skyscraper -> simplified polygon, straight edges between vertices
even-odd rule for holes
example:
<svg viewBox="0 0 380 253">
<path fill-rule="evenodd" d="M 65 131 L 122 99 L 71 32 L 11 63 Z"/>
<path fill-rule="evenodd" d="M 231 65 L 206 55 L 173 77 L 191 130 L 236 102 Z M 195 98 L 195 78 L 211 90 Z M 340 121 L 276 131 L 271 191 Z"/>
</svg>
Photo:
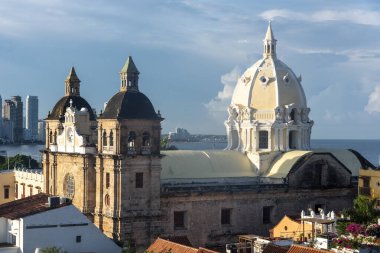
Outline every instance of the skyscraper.
<svg viewBox="0 0 380 253">
<path fill-rule="evenodd" d="M 3 134 L 2 127 L 3 129 L 2 124 L 2 98 L 0 94 L 0 138 L 2 138 Z"/>
<path fill-rule="evenodd" d="M 15 103 L 11 100 L 6 99 L 4 102 L 2 115 L 3 119 L 3 133 L 2 135 L 5 140 L 12 142 L 14 141 L 14 130 L 15 110 Z"/>
<path fill-rule="evenodd" d="M 26 98 L 26 127 L 27 139 L 32 140 L 36 140 L 38 135 L 38 97 L 36 96 L 32 96 L 28 95 Z"/>
<path fill-rule="evenodd" d="M 14 142 L 19 143 L 23 141 L 23 103 L 20 96 L 13 96 L 12 98 L 12 102 L 14 103 L 15 112 L 14 125 L 13 133 L 14 131 Z"/>
</svg>

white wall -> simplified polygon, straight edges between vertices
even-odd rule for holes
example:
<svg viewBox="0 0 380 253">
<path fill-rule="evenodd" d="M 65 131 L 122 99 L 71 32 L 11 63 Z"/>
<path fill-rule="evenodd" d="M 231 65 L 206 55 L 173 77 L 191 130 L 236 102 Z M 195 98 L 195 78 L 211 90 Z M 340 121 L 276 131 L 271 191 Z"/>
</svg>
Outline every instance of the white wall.
<svg viewBox="0 0 380 253">
<path fill-rule="evenodd" d="M 97 229 L 93 223 L 89 220 L 77 209 L 72 205 L 67 206 L 32 215 L 24 218 L 23 234 L 24 242 L 24 246 L 21 252 L 33 252 L 37 248 L 53 247 L 53 246 L 62 248 L 69 253 L 74 252 L 121 252 L 121 248 L 117 246 L 114 242 Z M 89 223 L 85 226 L 76 226 L 62 227 L 62 224 L 80 224 L 83 223 Z M 47 225 L 54 225 L 57 227 L 45 228 L 31 228 L 27 229 L 28 226 L 45 226 Z M 76 242 L 76 236 L 81 236 L 81 243 Z"/>
</svg>

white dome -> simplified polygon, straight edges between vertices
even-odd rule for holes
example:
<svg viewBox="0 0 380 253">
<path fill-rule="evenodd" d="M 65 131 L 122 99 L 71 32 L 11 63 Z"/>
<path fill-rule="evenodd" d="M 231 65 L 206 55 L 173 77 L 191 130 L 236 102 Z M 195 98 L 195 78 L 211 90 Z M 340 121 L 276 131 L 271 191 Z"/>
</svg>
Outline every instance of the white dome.
<svg viewBox="0 0 380 253">
<path fill-rule="evenodd" d="M 233 105 L 248 107 L 257 110 L 273 110 L 276 108 L 293 104 L 294 107 L 299 108 L 307 108 L 306 98 L 302 87 L 300 83 L 301 78 L 296 76 L 292 70 L 285 64 L 276 58 L 268 57 L 260 60 L 247 69 L 238 81 L 234 91 L 231 103 Z"/>
</svg>

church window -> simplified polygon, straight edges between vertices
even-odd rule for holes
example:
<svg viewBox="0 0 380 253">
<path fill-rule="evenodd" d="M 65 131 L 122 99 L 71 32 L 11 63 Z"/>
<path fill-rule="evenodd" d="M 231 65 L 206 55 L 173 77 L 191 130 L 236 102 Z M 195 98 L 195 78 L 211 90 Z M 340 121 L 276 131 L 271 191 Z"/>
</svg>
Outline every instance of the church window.
<svg viewBox="0 0 380 253">
<path fill-rule="evenodd" d="M 52 130 L 51 132 L 50 130 L 49 137 L 49 143 L 52 144 L 53 142 Z"/>
<path fill-rule="evenodd" d="M 185 227 L 185 212 L 183 211 L 174 211 L 174 229 L 184 229 Z"/>
<path fill-rule="evenodd" d="M 106 188 L 108 189 L 110 186 L 110 173 L 107 172 L 106 175 Z"/>
<path fill-rule="evenodd" d="M 290 131 L 289 134 L 289 149 L 297 149 L 297 131 Z"/>
<path fill-rule="evenodd" d="M 259 131 L 259 149 L 268 149 L 268 131 Z"/>
<path fill-rule="evenodd" d="M 141 172 L 139 172 L 135 174 L 135 188 L 143 188 L 143 173 Z"/>
<path fill-rule="evenodd" d="M 111 129 L 110 136 L 110 145 L 111 147 L 114 146 L 114 141 L 113 132 Z"/>
<path fill-rule="evenodd" d="M 5 186 L 4 187 L 4 199 L 9 199 L 9 187 L 10 189 L 9 185 Z"/>
<path fill-rule="evenodd" d="M 57 142 L 57 133 L 58 132 L 54 131 L 54 138 L 53 143 L 56 144 Z"/>
<path fill-rule="evenodd" d="M 149 133 L 145 132 L 143 134 L 143 146 L 150 146 L 150 137 Z"/>
<path fill-rule="evenodd" d="M 272 206 L 264 206 L 263 209 L 263 224 L 267 224 L 271 223 L 271 216 Z"/>
<path fill-rule="evenodd" d="M 295 109 L 292 109 L 290 113 L 290 118 L 291 120 L 295 120 Z"/>
<path fill-rule="evenodd" d="M 221 224 L 224 225 L 230 225 L 231 223 L 231 209 L 222 209 L 221 212 Z"/>
<path fill-rule="evenodd" d="M 135 146 L 136 133 L 134 131 L 130 131 L 132 132 L 129 132 L 128 141 L 128 147 L 130 148 L 134 148 Z"/>
<path fill-rule="evenodd" d="M 106 206 L 110 206 L 110 198 L 109 194 L 106 194 L 105 197 L 105 204 Z"/>
<path fill-rule="evenodd" d="M 75 186 L 74 177 L 71 173 L 67 173 L 64 180 L 64 192 L 65 196 L 71 199 L 74 197 L 75 190 Z"/>
<path fill-rule="evenodd" d="M 104 129 L 102 137 L 103 147 L 106 147 L 107 145 L 107 139 L 106 132 Z"/>
</svg>

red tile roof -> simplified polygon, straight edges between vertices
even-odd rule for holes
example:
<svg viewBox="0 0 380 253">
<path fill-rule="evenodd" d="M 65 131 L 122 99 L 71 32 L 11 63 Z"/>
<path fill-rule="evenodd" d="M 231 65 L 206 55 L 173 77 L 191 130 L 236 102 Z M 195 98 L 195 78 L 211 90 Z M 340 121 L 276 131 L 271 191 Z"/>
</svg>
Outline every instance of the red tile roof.
<svg viewBox="0 0 380 253">
<path fill-rule="evenodd" d="M 146 252 L 159 253 L 169 253 L 167 252 L 174 253 L 218 253 L 218 252 L 203 248 L 199 248 L 199 249 L 187 246 L 177 243 L 166 240 L 159 238 L 157 238 L 155 242 L 149 246 L 149 247 L 146 251 Z"/>
<path fill-rule="evenodd" d="M 331 253 L 331 251 L 317 249 L 309 247 L 298 245 L 292 245 L 288 251 L 288 253 L 327 253 L 327 252 Z"/>
<path fill-rule="evenodd" d="M 44 193 L 40 193 L 35 195 L 21 199 L 13 201 L 0 205 L 0 217 L 2 217 L 13 220 L 32 215 L 38 213 L 57 208 L 64 206 L 70 205 L 70 203 L 61 204 L 56 207 L 51 207 L 47 205 L 48 199 L 51 195 Z"/>
<path fill-rule="evenodd" d="M 264 248 L 262 253 L 284 253 L 288 252 L 289 248 L 290 247 L 277 246 L 279 245 L 271 244 L 271 243 L 269 244 Z"/>
<path fill-rule="evenodd" d="M 192 247 L 192 245 L 187 236 L 170 236 L 166 237 L 162 237 L 162 239 L 176 243 L 187 246 Z"/>
</svg>

